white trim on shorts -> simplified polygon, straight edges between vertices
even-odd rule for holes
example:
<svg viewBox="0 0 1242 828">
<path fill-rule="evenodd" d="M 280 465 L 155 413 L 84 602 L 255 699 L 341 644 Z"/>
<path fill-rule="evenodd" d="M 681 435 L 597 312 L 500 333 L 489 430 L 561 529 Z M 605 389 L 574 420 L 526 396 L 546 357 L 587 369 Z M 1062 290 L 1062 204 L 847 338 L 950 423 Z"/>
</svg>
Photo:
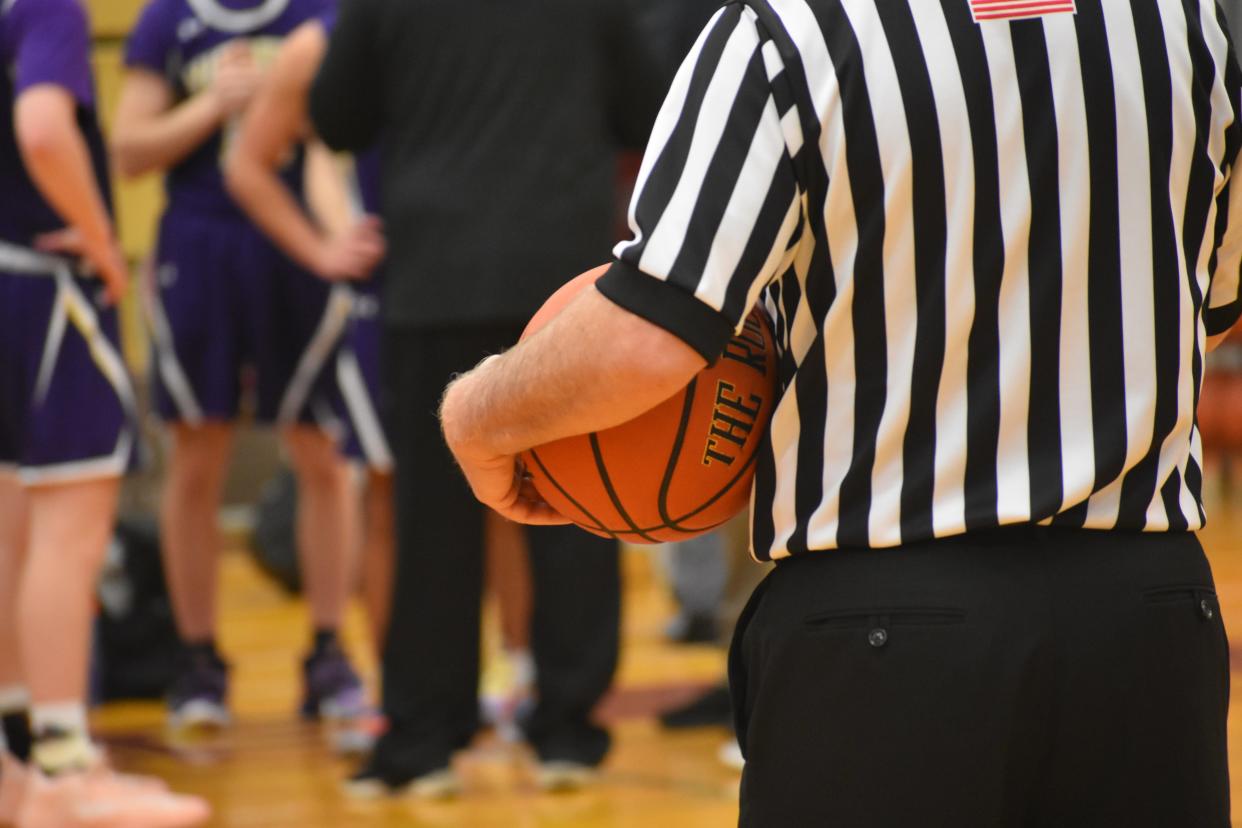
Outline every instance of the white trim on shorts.
<svg viewBox="0 0 1242 828">
<path fill-rule="evenodd" d="M 368 465 L 371 469 L 383 473 L 391 473 L 395 464 L 391 449 L 366 383 L 356 355 L 352 349 L 343 348 L 337 357 L 337 381 L 349 414 L 351 423 L 361 446 Z"/>
<path fill-rule="evenodd" d="M 50 371 L 45 378 L 44 371 L 49 365 L 54 367 L 59 354 L 67 324 L 71 323 L 85 341 L 92 360 L 116 393 L 127 425 L 122 424 L 115 449 L 107 456 L 39 466 L 16 465 L 17 476 L 25 486 L 73 482 L 124 475 L 135 446 L 138 417 L 137 400 L 124 360 L 102 330 L 93 305 L 76 282 L 69 262 L 59 257 L 47 255 L 0 241 L 0 270 L 20 275 L 49 278 L 55 281 L 57 290 L 53 310 L 53 322 L 45 342 L 39 380 L 36 386 L 36 401 L 49 391 Z"/>
<path fill-rule="evenodd" d="M 308 402 L 316 380 L 325 368 L 334 348 L 339 345 L 347 329 L 357 298 L 352 288 L 342 284 L 335 284 L 330 291 L 323 314 L 315 332 L 302 355 L 279 405 L 276 420 L 278 426 L 294 425 L 298 420 L 300 413 Z"/>
<path fill-rule="evenodd" d="M 143 292 L 146 315 L 154 346 L 157 368 L 165 389 L 169 394 L 181 420 L 188 425 L 195 427 L 201 426 L 205 419 L 204 413 L 176 353 L 175 339 L 163 304 L 159 279 L 159 265 L 150 270 L 150 283 Z"/>
</svg>

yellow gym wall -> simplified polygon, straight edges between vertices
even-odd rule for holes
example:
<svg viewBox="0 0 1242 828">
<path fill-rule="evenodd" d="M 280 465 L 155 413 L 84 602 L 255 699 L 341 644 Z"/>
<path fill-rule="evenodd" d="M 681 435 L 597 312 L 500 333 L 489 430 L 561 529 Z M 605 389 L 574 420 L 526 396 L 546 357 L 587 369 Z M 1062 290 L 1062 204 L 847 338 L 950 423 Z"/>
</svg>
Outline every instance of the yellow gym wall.
<svg viewBox="0 0 1242 828">
<path fill-rule="evenodd" d="M 95 37 L 93 60 L 96 76 L 101 114 L 106 132 L 110 129 L 122 81 L 124 40 L 138 14 L 143 0 L 87 0 Z M 158 176 L 149 176 L 137 181 L 123 181 L 114 175 L 114 192 L 120 241 L 131 263 L 139 266 L 153 249 L 156 221 L 162 201 L 161 186 Z M 147 344 L 137 303 L 131 299 L 122 304 L 122 323 L 125 354 L 137 374 L 144 375 L 147 363 Z"/>
<path fill-rule="evenodd" d="M 96 40 L 94 62 L 105 129 L 109 128 L 115 111 L 123 70 L 123 41 L 133 24 L 141 5 L 141 0 L 88 0 Z M 140 262 L 152 248 L 155 221 L 161 201 L 160 184 L 157 177 L 149 176 L 137 182 L 125 182 L 118 179 L 115 183 L 120 236 L 125 250 L 133 262 Z"/>
</svg>

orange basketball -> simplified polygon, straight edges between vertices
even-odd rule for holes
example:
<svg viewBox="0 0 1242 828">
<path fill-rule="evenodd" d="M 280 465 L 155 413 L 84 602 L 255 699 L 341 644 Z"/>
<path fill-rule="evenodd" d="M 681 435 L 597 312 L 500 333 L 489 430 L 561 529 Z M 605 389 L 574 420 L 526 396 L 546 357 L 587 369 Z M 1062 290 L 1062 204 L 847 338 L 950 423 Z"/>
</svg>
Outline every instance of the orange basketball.
<svg viewBox="0 0 1242 828">
<path fill-rule="evenodd" d="M 526 452 L 522 458 L 540 495 L 565 517 L 594 534 L 640 544 L 682 540 L 710 531 L 728 521 L 748 504 L 758 448 L 764 439 L 777 396 L 775 349 L 772 330 L 765 314 L 757 309 L 748 317 L 742 334 L 732 339 L 721 359 L 698 374 L 683 391 L 634 420 L 601 432 L 559 440 Z M 602 267 L 575 278 L 552 297 L 528 324 L 523 339 L 543 327 L 580 292 L 595 282 L 608 268 Z"/>
</svg>

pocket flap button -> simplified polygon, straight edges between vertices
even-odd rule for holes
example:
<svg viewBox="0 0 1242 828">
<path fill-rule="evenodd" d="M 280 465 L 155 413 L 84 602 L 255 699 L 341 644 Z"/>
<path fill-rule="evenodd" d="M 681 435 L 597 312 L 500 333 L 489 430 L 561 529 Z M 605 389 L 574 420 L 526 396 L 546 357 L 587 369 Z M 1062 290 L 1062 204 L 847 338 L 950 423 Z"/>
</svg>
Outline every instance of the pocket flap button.
<svg viewBox="0 0 1242 828">
<path fill-rule="evenodd" d="M 1199 605 L 1202 616 L 1207 620 L 1212 620 L 1215 614 L 1212 606 L 1209 600 L 1205 598 L 1201 600 Z"/>
<path fill-rule="evenodd" d="M 868 635 L 868 643 L 875 648 L 880 648 L 885 646 L 888 640 L 888 633 L 886 629 L 882 628 L 875 628 L 870 631 Z"/>
</svg>

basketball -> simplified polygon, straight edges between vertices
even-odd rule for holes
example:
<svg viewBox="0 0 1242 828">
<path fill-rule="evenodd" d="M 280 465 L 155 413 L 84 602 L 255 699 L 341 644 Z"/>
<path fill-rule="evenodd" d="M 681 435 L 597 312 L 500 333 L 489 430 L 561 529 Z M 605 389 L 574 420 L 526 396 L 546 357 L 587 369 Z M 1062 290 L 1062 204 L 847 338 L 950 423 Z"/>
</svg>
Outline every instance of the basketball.
<svg viewBox="0 0 1242 828">
<path fill-rule="evenodd" d="M 763 442 L 777 397 L 775 346 L 771 326 L 764 312 L 757 308 L 747 319 L 741 333 L 732 339 L 721 358 L 698 374 L 684 390 L 639 417 L 605 431 L 558 440 L 524 453 L 523 461 L 540 495 L 564 516 L 591 533 L 642 545 L 687 539 L 715 529 L 741 511 L 749 500 L 758 449 Z M 523 339 L 540 330 L 574 298 L 608 270 L 606 266 L 581 275 L 555 293 L 528 324 Z"/>
</svg>

